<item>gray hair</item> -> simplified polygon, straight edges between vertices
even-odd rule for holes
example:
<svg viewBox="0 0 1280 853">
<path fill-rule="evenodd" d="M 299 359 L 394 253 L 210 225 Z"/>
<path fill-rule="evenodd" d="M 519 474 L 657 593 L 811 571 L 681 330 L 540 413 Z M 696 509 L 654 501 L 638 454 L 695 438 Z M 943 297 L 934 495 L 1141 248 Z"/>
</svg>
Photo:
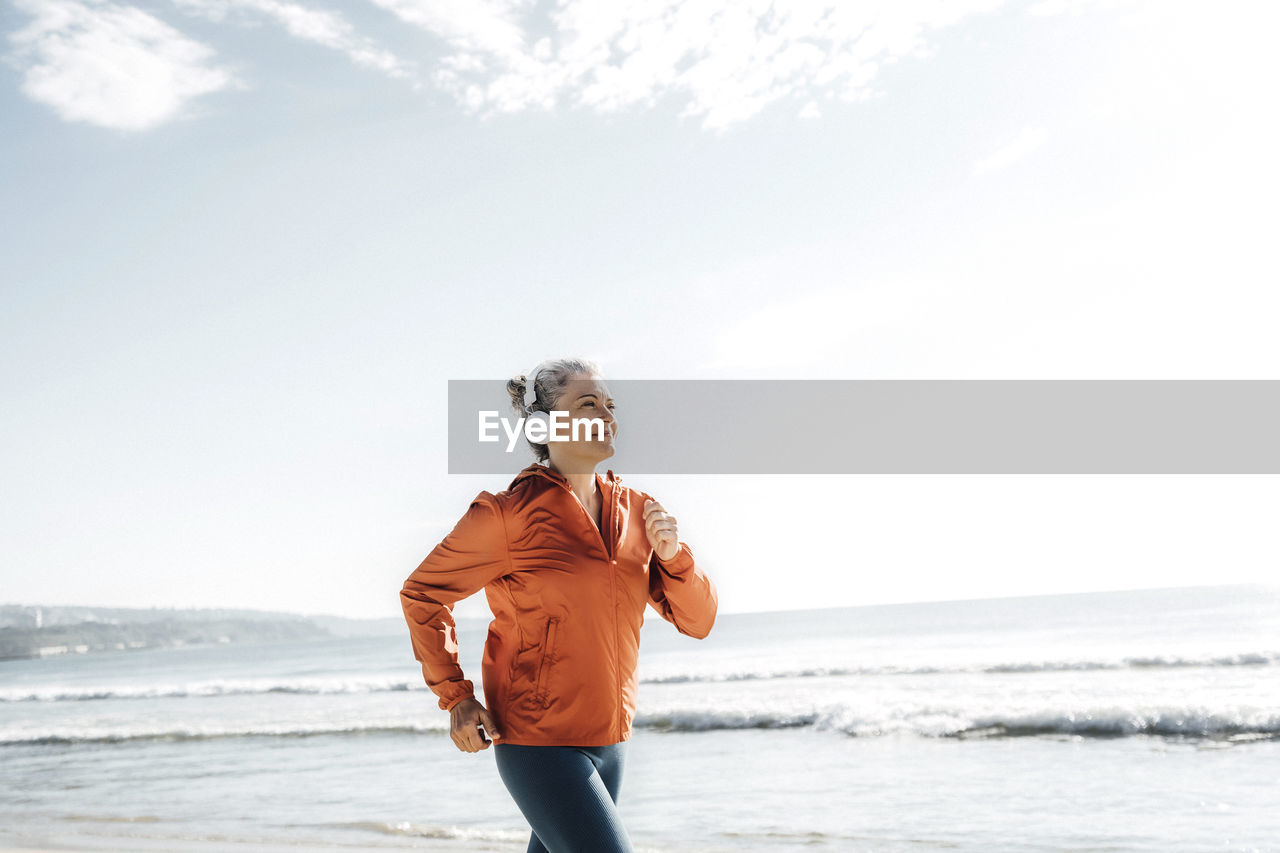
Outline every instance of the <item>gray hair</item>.
<svg viewBox="0 0 1280 853">
<path fill-rule="evenodd" d="M 524 406 L 524 397 L 529 376 L 521 373 L 507 381 L 507 390 L 511 399 L 511 406 L 518 416 L 525 417 L 533 411 L 550 412 L 555 409 L 571 377 L 576 374 L 585 374 L 589 376 L 603 378 L 603 374 L 596 362 L 581 358 L 563 358 L 546 361 L 537 372 L 535 388 L 535 401 L 527 411 Z M 547 462 L 550 457 L 548 446 L 531 442 L 526 439 L 538 462 Z"/>
</svg>

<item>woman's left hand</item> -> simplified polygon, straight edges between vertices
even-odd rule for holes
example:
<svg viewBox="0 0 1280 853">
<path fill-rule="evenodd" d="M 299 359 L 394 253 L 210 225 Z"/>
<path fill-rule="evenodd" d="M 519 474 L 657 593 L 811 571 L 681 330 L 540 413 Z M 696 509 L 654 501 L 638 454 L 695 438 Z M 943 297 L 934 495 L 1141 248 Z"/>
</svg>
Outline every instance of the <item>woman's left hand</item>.
<svg viewBox="0 0 1280 853">
<path fill-rule="evenodd" d="M 644 508 L 644 518 L 647 537 L 659 560 L 666 561 L 675 557 L 679 550 L 678 531 L 675 517 L 668 514 L 659 502 L 648 498 Z"/>
</svg>

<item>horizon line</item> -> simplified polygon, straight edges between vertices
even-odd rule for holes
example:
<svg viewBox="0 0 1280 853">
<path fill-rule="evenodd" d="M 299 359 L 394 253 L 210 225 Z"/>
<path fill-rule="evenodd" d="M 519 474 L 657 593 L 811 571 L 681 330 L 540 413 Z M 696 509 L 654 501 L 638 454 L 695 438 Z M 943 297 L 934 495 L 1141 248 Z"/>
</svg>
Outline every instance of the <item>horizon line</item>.
<svg viewBox="0 0 1280 853">
<path fill-rule="evenodd" d="M 1254 588 L 1280 592 L 1280 584 L 1251 581 L 1237 583 L 1215 584 L 1191 584 L 1180 586 L 1140 587 L 1069 592 L 977 597 L 973 598 L 930 599 L 778 609 L 722 611 L 721 616 L 812 612 L 838 610 L 895 607 L 929 604 L 972 603 L 988 601 L 1014 601 L 1022 599 L 1058 598 L 1121 593 L 1175 591 L 1199 589 Z M 45 607 L 127 610 L 165 610 L 187 612 L 216 611 L 233 611 L 314 618 L 318 617 L 370 622 L 397 619 L 395 615 L 377 616 L 349 616 L 335 613 L 292 611 L 233 606 L 196 607 L 171 605 L 129 606 L 101 604 L 79 604 L 2 602 L 0 607 L 38 608 Z M 457 616 L 455 622 L 489 622 L 491 617 L 477 616 Z"/>
</svg>

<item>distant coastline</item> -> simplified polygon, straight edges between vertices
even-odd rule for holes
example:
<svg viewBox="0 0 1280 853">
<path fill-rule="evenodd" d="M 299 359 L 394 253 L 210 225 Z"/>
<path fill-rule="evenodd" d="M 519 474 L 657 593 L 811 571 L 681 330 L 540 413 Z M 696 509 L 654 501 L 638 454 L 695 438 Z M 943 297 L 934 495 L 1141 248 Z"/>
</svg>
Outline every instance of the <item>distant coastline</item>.
<svg viewBox="0 0 1280 853">
<path fill-rule="evenodd" d="M 401 619 L 354 619 L 324 615 L 308 615 L 243 609 L 123 608 L 0 604 L 0 660 L 11 660 L 197 645 L 290 641 L 364 635 L 383 635 L 405 630 Z"/>
<path fill-rule="evenodd" d="M 402 618 L 354 618 L 331 615 L 245 609 L 181 608 L 122 608 L 58 605 L 0 604 L 0 661 L 181 646 L 333 639 L 338 637 L 408 635 Z M 1241 583 L 1130 589 L 965 599 L 843 605 L 787 611 L 756 611 L 721 614 L 721 620 L 744 624 L 767 623 L 781 614 L 851 611 L 861 619 L 896 619 L 898 615 L 937 605 L 946 605 L 953 616 L 968 613 L 972 619 L 986 620 L 1001 611 L 1095 601 L 1101 606 L 1117 606 L 1129 598 L 1138 603 L 1157 593 L 1178 597 L 1198 591 L 1208 596 L 1252 591 L 1262 598 L 1280 597 L 1280 584 Z M 488 616 L 457 616 L 458 628 L 480 629 L 490 621 Z M 645 620 L 659 618 L 650 610 Z"/>
</svg>

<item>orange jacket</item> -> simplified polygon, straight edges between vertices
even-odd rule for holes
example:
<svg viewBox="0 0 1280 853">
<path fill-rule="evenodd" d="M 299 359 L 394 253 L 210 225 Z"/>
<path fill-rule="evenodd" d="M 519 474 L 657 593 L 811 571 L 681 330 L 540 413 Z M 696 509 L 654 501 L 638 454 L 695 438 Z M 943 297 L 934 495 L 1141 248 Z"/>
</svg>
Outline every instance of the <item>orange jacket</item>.
<svg viewBox="0 0 1280 853">
<path fill-rule="evenodd" d="M 651 604 L 684 635 L 705 639 L 714 625 L 718 604 L 717 590 L 683 541 L 672 561 L 658 561 L 644 529 L 643 508 L 650 495 L 622 485 L 612 470 L 595 478 L 602 494 L 603 529 L 599 530 L 562 475 L 536 462 L 519 473 L 507 489 L 495 494 L 481 490 L 461 519 L 406 580 L 400 595 L 414 651 L 427 683 L 445 711 L 475 693 L 460 667 L 452 605 L 484 588 L 492 614 L 482 662 L 485 705 L 494 716 L 501 736 L 495 742 L 515 744 L 601 746 L 629 740 L 636 707 L 640 631 L 646 604 Z"/>
</svg>

